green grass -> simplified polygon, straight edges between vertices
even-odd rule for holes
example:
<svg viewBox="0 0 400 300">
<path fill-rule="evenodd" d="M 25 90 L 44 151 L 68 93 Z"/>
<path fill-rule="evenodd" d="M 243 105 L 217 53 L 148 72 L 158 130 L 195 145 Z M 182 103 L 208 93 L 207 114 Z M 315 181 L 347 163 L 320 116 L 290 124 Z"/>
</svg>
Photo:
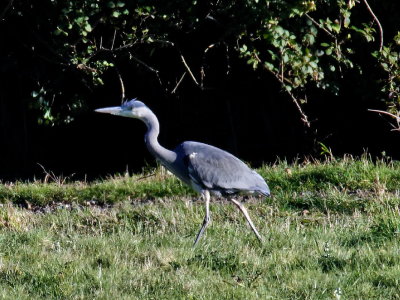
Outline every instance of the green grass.
<svg viewBox="0 0 400 300">
<path fill-rule="evenodd" d="M 118 176 L 92 183 L 73 182 L 69 183 L 54 177 L 51 183 L 40 182 L 4 184 L 0 186 L 0 200 L 4 203 L 0 209 L 0 299 L 264 299 L 400 299 L 400 163 L 379 161 L 374 163 L 365 158 L 357 160 L 346 158 L 337 161 L 290 164 L 283 162 L 259 170 L 271 187 L 274 197 L 266 199 L 249 199 L 246 204 L 255 224 L 266 241 L 261 246 L 237 209 L 225 201 L 214 201 L 211 205 L 212 222 L 198 246 L 193 249 L 192 244 L 204 216 L 204 207 L 192 192 L 173 177 L 158 171 L 153 175 Z"/>
</svg>

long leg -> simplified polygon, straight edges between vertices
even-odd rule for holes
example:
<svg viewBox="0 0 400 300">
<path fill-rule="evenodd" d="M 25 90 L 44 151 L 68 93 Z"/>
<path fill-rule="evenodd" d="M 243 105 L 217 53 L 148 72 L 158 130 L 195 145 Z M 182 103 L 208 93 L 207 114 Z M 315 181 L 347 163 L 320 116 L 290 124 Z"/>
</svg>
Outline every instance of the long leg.
<svg viewBox="0 0 400 300">
<path fill-rule="evenodd" d="M 206 212 L 201 229 L 200 230 L 198 233 L 194 243 L 193 246 L 195 246 L 203 234 L 210 221 L 209 202 L 210 204 L 210 194 L 208 190 L 204 190 L 206 191 L 203 191 L 202 196 L 204 198 L 206 207 Z"/>
<path fill-rule="evenodd" d="M 262 244 L 263 240 L 255 227 L 252 221 L 251 220 L 246 208 L 245 208 L 243 204 L 238 201 L 234 199 L 230 199 L 240 210 L 244 215 L 247 221 L 255 234 L 260 242 L 261 242 Z"/>
</svg>

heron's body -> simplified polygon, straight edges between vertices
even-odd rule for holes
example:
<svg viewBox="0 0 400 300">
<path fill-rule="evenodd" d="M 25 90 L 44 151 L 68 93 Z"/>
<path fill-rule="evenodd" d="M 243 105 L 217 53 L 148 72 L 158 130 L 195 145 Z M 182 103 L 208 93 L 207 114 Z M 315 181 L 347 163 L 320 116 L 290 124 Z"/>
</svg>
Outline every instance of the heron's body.
<svg viewBox="0 0 400 300">
<path fill-rule="evenodd" d="M 257 237 L 261 241 L 261 237 L 256 229 L 243 205 L 232 197 L 238 194 L 250 194 L 255 193 L 267 196 L 271 193 L 268 186 L 262 177 L 256 172 L 252 170 L 244 163 L 239 159 L 227 152 L 216 147 L 202 143 L 189 141 L 181 144 L 172 151 L 163 147 L 158 143 L 159 125 L 157 118 L 151 110 L 141 102 L 136 100 L 132 100 L 125 103 L 120 107 L 114 107 L 99 109 L 95 111 L 99 112 L 108 113 L 128 117 L 137 118 L 146 123 L 148 129 L 145 138 L 146 145 L 150 152 L 170 171 L 185 183 L 201 194 L 205 200 L 206 204 L 206 215 L 201 229 L 196 238 L 195 243 L 199 240 L 210 220 L 209 211 L 210 193 L 214 195 L 227 197 L 242 211 Z"/>
<path fill-rule="evenodd" d="M 259 174 L 252 170 L 240 160 L 231 154 L 214 146 L 197 142 L 184 142 L 173 151 L 178 154 L 176 162 L 179 164 L 179 169 L 184 170 L 184 176 L 180 179 L 189 185 L 199 192 L 205 189 L 209 190 L 213 194 L 217 196 L 233 196 L 240 193 L 257 193 L 265 195 L 269 195 L 269 189 L 263 178 Z M 171 172 L 175 173 L 172 169 Z"/>
</svg>

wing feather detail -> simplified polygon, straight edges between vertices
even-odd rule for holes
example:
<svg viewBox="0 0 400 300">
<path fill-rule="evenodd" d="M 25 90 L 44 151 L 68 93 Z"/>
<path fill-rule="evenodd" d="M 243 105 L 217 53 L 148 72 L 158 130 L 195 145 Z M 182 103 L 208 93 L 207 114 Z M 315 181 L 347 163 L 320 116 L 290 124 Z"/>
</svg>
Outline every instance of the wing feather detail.
<svg viewBox="0 0 400 300">
<path fill-rule="evenodd" d="M 259 174 L 252 170 L 243 162 L 231 154 L 218 148 L 205 144 L 193 142 L 186 142 L 181 145 L 184 155 L 184 161 L 187 168 L 189 177 L 198 185 L 203 186 L 208 189 L 223 191 L 227 193 L 233 193 L 241 191 L 248 192 L 254 191 L 264 194 L 269 194 L 269 189 L 263 178 Z"/>
</svg>

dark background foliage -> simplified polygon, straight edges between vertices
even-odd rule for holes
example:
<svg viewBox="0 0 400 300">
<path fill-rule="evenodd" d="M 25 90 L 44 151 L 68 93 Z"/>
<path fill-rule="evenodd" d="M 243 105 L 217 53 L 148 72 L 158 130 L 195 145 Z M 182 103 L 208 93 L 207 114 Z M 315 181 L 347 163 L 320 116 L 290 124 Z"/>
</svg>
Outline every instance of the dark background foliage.
<svg viewBox="0 0 400 300">
<path fill-rule="evenodd" d="M 387 119 L 366 110 L 374 108 L 397 112 L 399 71 L 397 60 L 398 12 L 400 8 L 399 1 L 370 1 L 370 5 L 382 23 L 384 48 L 379 52 L 380 37 L 377 24 L 362 1 L 212 1 L 201 3 L 175 0 L 161 3 L 149 1 L 26 1 L 5 2 L 0 9 L 0 83 L 0 178 L 6 180 L 43 176 L 41 165 L 57 174 L 94 178 L 116 172 L 139 171 L 148 164 L 155 164 L 143 145 L 144 124 L 134 120 L 94 114 L 93 110 L 98 107 L 118 105 L 121 101 L 120 75 L 125 85 L 126 98 L 140 98 L 158 115 L 161 125 L 160 142 L 170 149 L 185 140 L 195 140 L 212 144 L 232 152 L 255 166 L 285 158 L 290 160 L 307 156 L 320 157 L 324 145 L 332 149 L 334 155 L 350 154 L 359 155 L 367 151 L 374 157 L 384 154 L 399 159 L 399 133 L 392 131 Z M 300 104 L 311 126 L 302 121 L 294 100 Z"/>
</svg>

